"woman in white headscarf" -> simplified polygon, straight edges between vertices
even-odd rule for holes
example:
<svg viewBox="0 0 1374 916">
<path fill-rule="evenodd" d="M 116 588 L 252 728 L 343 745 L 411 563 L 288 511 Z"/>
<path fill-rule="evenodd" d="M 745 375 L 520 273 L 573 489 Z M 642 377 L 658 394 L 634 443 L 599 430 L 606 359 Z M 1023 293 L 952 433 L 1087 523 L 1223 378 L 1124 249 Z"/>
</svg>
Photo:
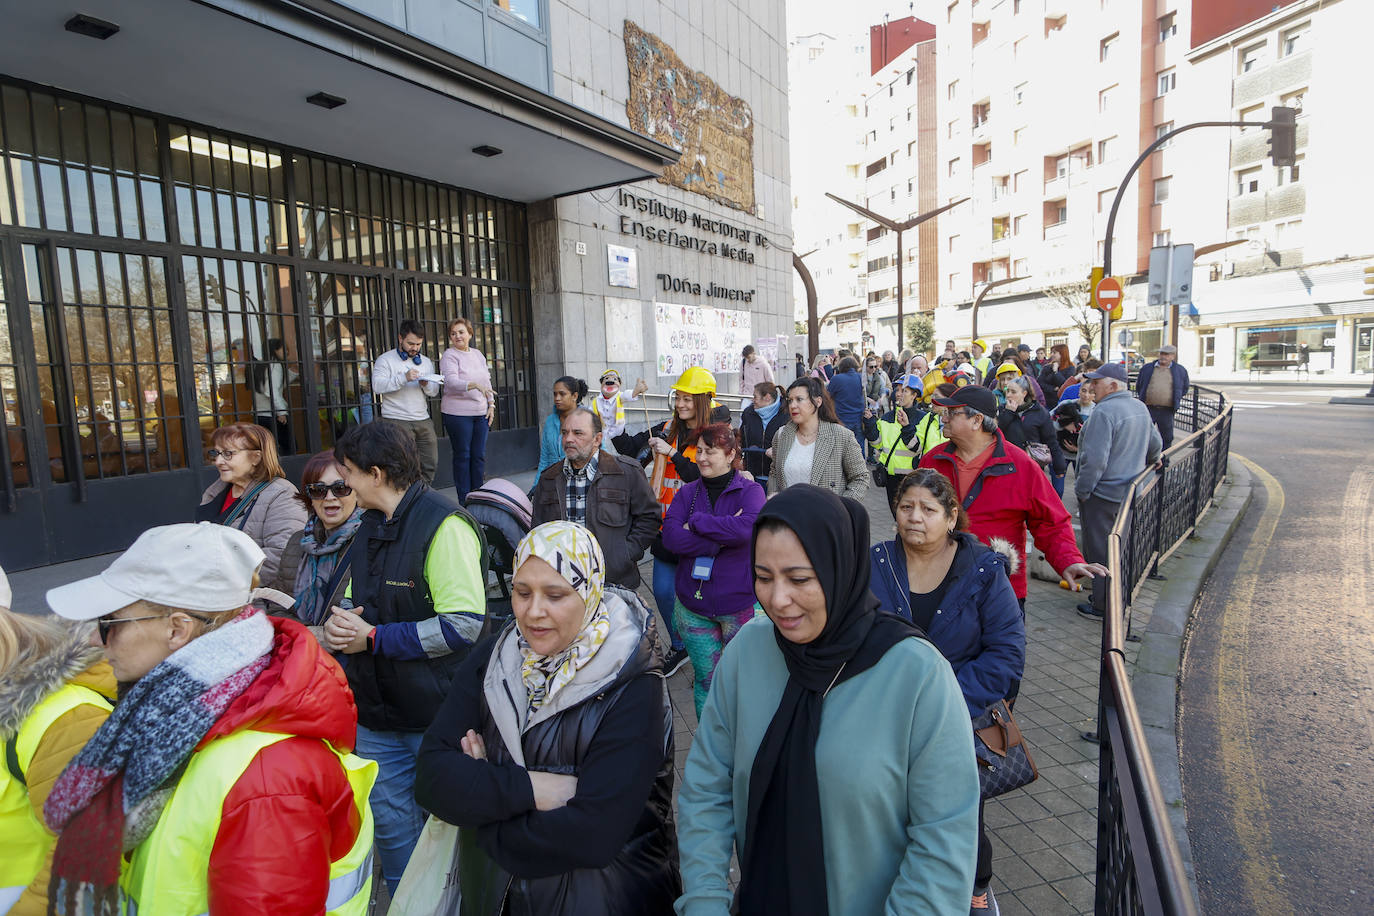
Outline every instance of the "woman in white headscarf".
<svg viewBox="0 0 1374 916">
<path fill-rule="evenodd" d="M 586 528 L 558 520 L 536 527 L 519 543 L 512 586 L 514 621 L 493 639 L 477 645 L 455 677 L 446 700 L 423 739 L 416 772 L 415 797 L 427 811 L 460 828 L 458 851 L 462 888 L 461 914 L 519 913 L 558 914 L 609 913 L 669 914 L 681 889 L 672 812 L 673 746 L 671 714 L 652 615 L 634 593 L 605 585 L 602 549 Z"/>
</svg>

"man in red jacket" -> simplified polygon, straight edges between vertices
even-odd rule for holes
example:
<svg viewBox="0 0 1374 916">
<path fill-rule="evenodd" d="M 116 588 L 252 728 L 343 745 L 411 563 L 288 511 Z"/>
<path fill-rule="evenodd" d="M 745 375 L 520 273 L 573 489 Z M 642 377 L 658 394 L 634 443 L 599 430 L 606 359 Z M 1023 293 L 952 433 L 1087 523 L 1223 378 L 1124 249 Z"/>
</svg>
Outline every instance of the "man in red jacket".
<svg viewBox="0 0 1374 916">
<path fill-rule="evenodd" d="M 946 398 L 935 397 L 931 403 L 947 411 L 944 428 L 949 442 L 928 452 L 918 466 L 937 470 L 951 481 L 969 517 L 971 532 L 984 543 L 1003 537 L 1017 551 L 1020 561 L 1010 579 L 1024 613 L 1027 584 L 1024 550 L 1028 528 L 1038 549 L 1044 552 L 1049 562 L 1071 586 L 1080 578 L 1108 575 L 1108 570 L 1099 564 L 1086 563 L 1077 548 L 1070 516 L 1042 468 L 1022 450 L 1006 441 L 996 423 L 998 408 L 995 392 L 981 387 L 968 385 Z"/>
</svg>

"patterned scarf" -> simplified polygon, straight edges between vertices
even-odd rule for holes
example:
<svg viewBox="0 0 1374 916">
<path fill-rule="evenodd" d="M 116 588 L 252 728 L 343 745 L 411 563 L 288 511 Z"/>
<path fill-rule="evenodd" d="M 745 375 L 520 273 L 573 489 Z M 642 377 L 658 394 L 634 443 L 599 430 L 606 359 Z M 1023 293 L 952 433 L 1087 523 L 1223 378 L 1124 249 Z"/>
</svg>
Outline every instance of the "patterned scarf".
<svg viewBox="0 0 1374 916">
<path fill-rule="evenodd" d="M 537 655 L 521 635 L 518 645 L 522 657 L 521 674 L 528 698 L 527 719 L 572 680 L 576 674 L 598 651 L 609 635 L 610 619 L 602 600 L 604 591 L 604 560 L 601 549 L 594 536 L 584 527 L 565 521 L 554 521 L 535 527 L 519 544 L 515 564 L 517 569 L 532 556 L 543 560 L 562 576 L 584 601 L 586 609 L 580 631 L 568 646 L 553 656 Z"/>
<path fill-rule="evenodd" d="M 321 540 L 323 525 L 318 517 L 312 517 L 301 536 L 302 560 L 295 584 L 295 615 L 307 626 L 323 625 L 329 609 L 324 606 L 330 596 L 327 591 L 340 564 L 347 555 L 347 549 L 361 523 L 363 509 L 359 506 L 350 517 Z"/>
<path fill-rule="evenodd" d="M 197 745 L 234 699 L 241 695 L 266 667 L 274 641 L 274 629 L 264 614 L 249 606 L 229 622 L 189 642 L 150 671 L 127 691 L 106 721 L 57 779 L 43 809 L 47 824 L 59 837 L 53 859 L 49 912 L 95 916 L 115 916 L 119 911 L 118 881 L 122 854 L 137 847 L 152 832 L 183 768 Z"/>
</svg>

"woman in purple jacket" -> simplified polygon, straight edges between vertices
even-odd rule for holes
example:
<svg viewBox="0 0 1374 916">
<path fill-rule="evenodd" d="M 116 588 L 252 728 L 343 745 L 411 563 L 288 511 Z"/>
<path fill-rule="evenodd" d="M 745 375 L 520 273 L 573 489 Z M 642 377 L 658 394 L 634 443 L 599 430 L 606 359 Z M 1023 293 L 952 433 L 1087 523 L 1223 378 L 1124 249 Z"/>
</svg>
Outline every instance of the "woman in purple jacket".
<svg viewBox="0 0 1374 916">
<path fill-rule="evenodd" d="M 682 486 L 666 512 L 662 530 L 664 546 L 681 557 L 676 572 L 674 621 L 685 642 L 694 671 L 694 698 L 698 718 L 705 702 L 715 668 L 726 644 L 756 613 L 750 549 L 753 524 L 766 499 L 763 488 L 742 474 L 742 454 L 736 435 L 728 424 L 720 423 L 701 428 L 695 438 L 700 478 Z"/>
</svg>

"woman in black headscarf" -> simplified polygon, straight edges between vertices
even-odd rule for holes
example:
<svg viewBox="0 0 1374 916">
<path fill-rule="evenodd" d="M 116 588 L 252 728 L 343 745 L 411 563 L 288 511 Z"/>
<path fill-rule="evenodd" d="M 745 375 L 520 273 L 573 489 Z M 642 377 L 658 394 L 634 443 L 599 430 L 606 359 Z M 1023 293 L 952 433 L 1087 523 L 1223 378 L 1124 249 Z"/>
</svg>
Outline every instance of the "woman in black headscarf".
<svg viewBox="0 0 1374 916">
<path fill-rule="evenodd" d="M 868 517 L 861 504 L 813 486 L 798 484 L 767 502 L 755 524 L 753 546 L 755 594 L 767 615 L 745 625 L 721 656 L 686 766 L 679 802 L 679 841 L 685 893 L 676 906 L 680 915 L 729 913 L 728 867 L 737 848 L 742 871 L 737 900 L 741 916 L 780 912 L 796 916 L 868 916 L 881 912 L 956 913 L 968 907 L 973 881 L 979 787 L 965 705 L 949 665 L 912 623 L 879 611 L 868 586 Z"/>
</svg>

